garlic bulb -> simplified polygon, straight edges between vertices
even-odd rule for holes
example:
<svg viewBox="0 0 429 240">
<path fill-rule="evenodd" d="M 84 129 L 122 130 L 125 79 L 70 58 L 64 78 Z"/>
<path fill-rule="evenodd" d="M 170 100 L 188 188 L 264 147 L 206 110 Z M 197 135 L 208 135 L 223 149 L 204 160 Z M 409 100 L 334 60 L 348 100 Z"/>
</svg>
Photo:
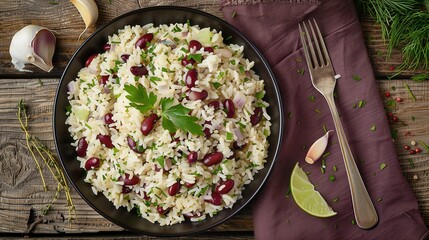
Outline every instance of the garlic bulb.
<svg viewBox="0 0 429 240">
<path fill-rule="evenodd" d="M 32 71 L 24 69 L 25 65 L 29 63 L 34 65 L 38 67 L 47 72 L 49 72 L 53 69 L 52 60 L 53 55 L 55 51 L 56 38 L 54 34 L 47 28 L 35 25 L 28 25 L 17 32 L 13 37 L 11 41 L 9 52 L 12 58 L 12 62 L 14 66 L 14 68 L 20 71 L 32 72 Z"/>
<path fill-rule="evenodd" d="M 78 39 L 85 33 L 87 29 L 95 24 L 98 18 L 98 8 L 94 0 L 70 0 L 73 5 L 77 8 L 84 21 L 85 24 L 85 28 L 81 34 L 80 34 Z"/>
<path fill-rule="evenodd" d="M 329 137 L 329 133 L 333 131 L 331 130 L 329 131 L 327 131 L 326 134 L 314 142 L 312 146 L 310 148 L 305 158 L 305 161 L 310 164 L 312 164 L 318 160 L 323 154 L 325 151 L 327 147 Z"/>
</svg>

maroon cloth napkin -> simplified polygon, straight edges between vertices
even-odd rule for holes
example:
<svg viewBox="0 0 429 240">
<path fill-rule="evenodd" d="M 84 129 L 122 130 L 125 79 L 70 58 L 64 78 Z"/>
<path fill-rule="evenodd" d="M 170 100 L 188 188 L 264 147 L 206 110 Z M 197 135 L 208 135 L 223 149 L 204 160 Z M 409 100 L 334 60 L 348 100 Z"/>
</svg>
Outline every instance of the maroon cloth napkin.
<svg viewBox="0 0 429 240">
<path fill-rule="evenodd" d="M 237 28 L 247 37 L 256 44 L 270 64 L 280 86 L 286 120 L 281 151 L 270 176 L 254 203 L 253 216 L 255 236 L 259 239 L 423 239 L 429 236 L 428 231 L 419 213 L 417 202 L 408 184 L 402 174 L 390 133 L 383 106 L 364 43 L 360 24 L 352 0 L 327 0 L 323 1 L 287 0 L 280 1 L 250 0 L 222 1 L 222 10 L 226 20 Z M 316 18 L 323 35 L 336 73 L 342 76 L 337 82 L 336 90 L 337 94 L 336 102 L 350 145 L 363 179 L 379 215 L 379 224 L 371 230 L 363 230 L 353 223 L 354 219 L 350 193 L 343 161 L 338 144 L 331 144 L 327 150 L 330 154 L 326 159 L 326 172 L 322 175 L 320 161 L 312 165 L 306 164 L 304 160 L 307 150 L 313 142 L 324 134 L 323 125 L 330 130 L 335 130 L 327 104 L 321 95 L 312 87 L 298 33 L 298 21 Z M 288 191 L 290 174 L 296 162 L 310 173 L 309 177 L 312 183 L 318 185 L 317 189 L 338 214 L 329 218 L 316 218 L 299 209 L 292 197 L 285 196 Z M 335 133 L 330 138 L 330 143 L 338 143 L 337 137 Z M 362 100 L 367 101 L 363 107 L 352 107 Z M 336 181 L 329 181 L 329 175 L 335 175 Z M 315 101 L 309 101 L 309 96 L 315 96 Z M 337 173 L 333 169 L 334 164 L 338 169 Z M 370 130 L 375 125 L 376 131 Z M 386 168 L 381 169 L 382 163 Z"/>
</svg>

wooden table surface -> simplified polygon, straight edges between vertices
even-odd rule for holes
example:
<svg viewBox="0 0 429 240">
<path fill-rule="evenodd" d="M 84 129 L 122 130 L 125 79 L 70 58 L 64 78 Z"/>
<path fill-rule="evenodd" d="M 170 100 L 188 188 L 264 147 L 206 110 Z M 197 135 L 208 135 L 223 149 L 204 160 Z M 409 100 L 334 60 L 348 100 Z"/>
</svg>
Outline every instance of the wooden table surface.
<svg viewBox="0 0 429 240">
<path fill-rule="evenodd" d="M 52 128 L 52 112 L 55 93 L 62 72 L 73 53 L 95 28 L 91 28 L 79 42 L 76 38 L 84 28 L 84 24 L 76 8 L 68 1 L 0 0 L 0 167 L 0 236 L 22 236 L 39 212 L 52 198 L 56 184 L 53 178 L 46 179 L 50 191 L 43 192 L 41 181 L 33 160 L 24 146 L 25 139 L 16 116 L 18 100 L 24 99 L 28 106 L 31 117 L 29 124 L 31 132 L 38 137 L 54 151 Z M 398 133 L 395 142 L 401 167 L 418 200 L 425 223 L 429 226 L 429 158 L 427 152 L 411 155 L 402 148 L 413 140 L 429 143 L 429 81 L 417 82 L 410 80 L 412 76 L 424 70 L 405 70 L 393 80 L 389 80 L 394 68 L 400 64 L 401 58 L 399 51 L 395 51 L 391 57 L 387 59 L 385 42 L 381 38 L 381 28 L 370 18 L 364 16 L 361 21 L 366 43 L 382 98 L 386 90 L 390 91 L 393 97 L 400 97 L 404 100 L 392 107 L 393 112 L 403 123 L 392 124 L 392 129 Z M 71 226 L 63 219 L 67 214 L 65 198 L 62 194 L 45 218 L 31 230 L 31 236 L 60 237 L 132 237 L 137 236 L 103 218 L 84 202 L 72 188 L 72 196 L 76 207 L 77 219 Z M 55 67 L 49 74 L 33 67 L 29 67 L 35 73 L 21 73 L 13 69 L 8 49 L 13 34 L 27 24 L 35 24 L 45 26 L 56 32 L 57 46 L 53 61 Z M 147 0 L 128 1 L 124 0 L 96 0 L 99 10 L 98 27 L 117 16 L 139 8 L 158 5 L 179 5 L 199 9 L 221 17 L 217 1 L 199 0 L 195 1 L 189 0 L 181 1 L 167 0 L 163 1 Z M 231 219 L 207 232 L 188 237 L 192 239 L 245 239 L 254 238 L 250 206 Z M 416 97 L 416 101 L 412 101 L 403 84 L 408 84 Z M 45 168 L 45 176 L 50 176 L 49 171 Z M 143 239 L 154 239 L 144 235 Z"/>
</svg>

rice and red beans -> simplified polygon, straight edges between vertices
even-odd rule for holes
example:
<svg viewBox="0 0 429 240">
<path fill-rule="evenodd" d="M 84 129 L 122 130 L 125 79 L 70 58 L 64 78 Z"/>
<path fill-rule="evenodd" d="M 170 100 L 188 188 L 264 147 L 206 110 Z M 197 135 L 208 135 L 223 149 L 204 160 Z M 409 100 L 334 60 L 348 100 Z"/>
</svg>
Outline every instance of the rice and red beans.
<svg viewBox="0 0 429 240">
<path fill-rule="evenodd" d="M 81 167 L 87 170 L 85 181 L 91 184 L 94 194 L 102 193 L 117 207 L 124 207 L 131 211 L 134 207 L 141 217 L 161 225 L 169 225 L 179 223 L 185 220 L 200 221 L 215 214 L 224 208 L 231 208 L 240 197 L 245 185 L 252 181 L 254 174 L 264 167 L 268 145 L 267 138 L 270 133 L 270 118 L 266 111 L 267 103 L 262 99 L 265 93 L 263 81 L 251 69 L 254 63 L 243 57 L 243 47 L 235 44 L 226 45 L 220 32 L 207 28 L 202 29 L 188 24 L 175 24 L 155 26 L 149 24 L 144 26 L 127 26 L 108 38 L 103 53 L 91 55 L 75 80 L 68 85 L 70 106 L 66 122 L 72 135 Z"/>
</svg>

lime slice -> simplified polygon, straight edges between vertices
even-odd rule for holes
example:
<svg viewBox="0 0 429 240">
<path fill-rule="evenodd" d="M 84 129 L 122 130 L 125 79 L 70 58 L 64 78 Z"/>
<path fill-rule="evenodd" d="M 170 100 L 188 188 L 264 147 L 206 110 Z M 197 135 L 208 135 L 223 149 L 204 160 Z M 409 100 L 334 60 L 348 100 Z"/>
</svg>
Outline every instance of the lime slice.
<svg viewBox="0 0 429 240">
<path fill-rule="evenodd" d="M 307 175 L 297 163 L 294 168 L 291 175 L 291 180 L 290 184 L 292 196 L 299 207 L 306 212 L 311 215 L 324 218 L 333 216 L 337 214 L 332 209 L 324 199 L 319 192 L 315 190 L 313 185 L 310 181 Z"/>
</svg>

